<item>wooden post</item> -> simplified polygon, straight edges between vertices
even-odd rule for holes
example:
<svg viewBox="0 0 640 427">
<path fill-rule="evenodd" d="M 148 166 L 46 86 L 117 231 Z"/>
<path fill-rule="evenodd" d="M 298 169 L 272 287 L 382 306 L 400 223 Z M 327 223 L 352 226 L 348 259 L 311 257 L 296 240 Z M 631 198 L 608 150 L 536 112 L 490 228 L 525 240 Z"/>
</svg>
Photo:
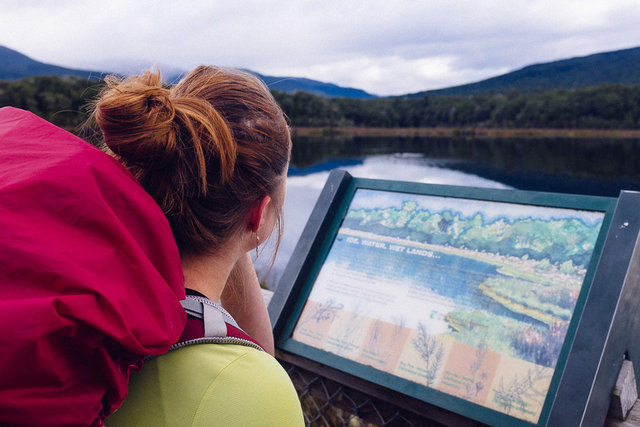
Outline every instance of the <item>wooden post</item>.
<svg viewBox="0 0 640 427">
<path fill-rule="evenodd" d="M 631 410 L 638 399 L 638 395 L 633 367 L 633 363 L 629 360 L 624 360 L 618 376 L 611 400 L 608 416 L 608 424 L 613 425 L 613 420 L 625 421 Z M 628 425 L 626 423 L 618 425 Z"/>
</svg>

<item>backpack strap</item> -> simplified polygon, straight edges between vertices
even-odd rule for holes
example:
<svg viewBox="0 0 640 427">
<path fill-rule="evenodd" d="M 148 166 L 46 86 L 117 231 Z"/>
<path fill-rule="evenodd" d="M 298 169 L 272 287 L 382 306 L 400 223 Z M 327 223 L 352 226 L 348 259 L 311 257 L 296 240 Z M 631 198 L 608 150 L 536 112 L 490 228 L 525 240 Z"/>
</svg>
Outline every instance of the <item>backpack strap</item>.
<svg viewBox="0 0 640 427">
<path fill-rule="evenodd" d="M 185 300 L 180 301 L 188 315 L 186 325 L 182 335 L 179 341 L 170 348 L 175 349 L 188 345 L 203 343 L 225 343 L 245 345 L 263 350 L 260 344 L 242 330 L 238 325 L 233 318 L 224 308 L 204 297 L 191 295 L 187 295 Z"/>
</svg>

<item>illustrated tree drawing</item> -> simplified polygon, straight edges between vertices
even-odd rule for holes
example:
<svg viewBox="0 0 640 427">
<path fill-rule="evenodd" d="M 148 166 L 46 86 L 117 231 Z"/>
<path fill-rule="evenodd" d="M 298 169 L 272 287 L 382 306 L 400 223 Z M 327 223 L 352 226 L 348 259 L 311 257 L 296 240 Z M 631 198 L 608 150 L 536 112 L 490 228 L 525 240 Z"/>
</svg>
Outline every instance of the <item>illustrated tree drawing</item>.
<svg viewBox="0 0 640 427">
<path fill-rule="evenodd" d="M 442 343 L 439 342 L 435 336 L 428 334 L 426 327 L 421 321 L 418 325 L 418 336 L 412 340 L 412 344 L 419 354 L 421 358 L 425 363 L 426 367 L 426 385 L 431 386 L 434 384 L 437 374 L 444 360 L 444 349 Z"/>
</svg>

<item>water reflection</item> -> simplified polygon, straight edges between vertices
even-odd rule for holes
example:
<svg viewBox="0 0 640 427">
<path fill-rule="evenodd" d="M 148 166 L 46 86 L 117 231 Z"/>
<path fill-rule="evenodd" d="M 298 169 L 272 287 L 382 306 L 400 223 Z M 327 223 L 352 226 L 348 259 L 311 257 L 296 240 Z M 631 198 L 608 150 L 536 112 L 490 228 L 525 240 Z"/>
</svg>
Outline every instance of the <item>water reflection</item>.
<svg viewBox="0 0 640 427">
<path fill-rule="evenodd" d="M 631 184 L 640 182 L 640 140 L 632 139 L 579 139 L 529 138 L 525 139 L 487 138 L 403 137 L 353 137 L 349 138 L 295 137 L 292 155 L 292 166 L 303 169 L 332 160 L 339 159 L 364 157 L 372 155 L 398 153 L 421 153 L 428 159 L 445 161 L 455 165 L 465 165 L 483 170 L 501 171 L 506 175 L 516 172 L 526 172 L 570 176 L 577 179 L 616 180 L 626 181 Z"/>
</svg>

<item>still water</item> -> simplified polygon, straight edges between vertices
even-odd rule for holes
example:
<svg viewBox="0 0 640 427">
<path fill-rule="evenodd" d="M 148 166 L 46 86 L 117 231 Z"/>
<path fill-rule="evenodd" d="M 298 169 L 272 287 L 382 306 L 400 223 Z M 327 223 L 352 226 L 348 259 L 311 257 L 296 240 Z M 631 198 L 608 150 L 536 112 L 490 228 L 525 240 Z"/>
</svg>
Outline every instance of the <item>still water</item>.
<svg viewBox="0 0 640 427">
<path fill-rule="evenodd" d="M 366 137 L 344 138 L 294 137 L 291 166 L 288 174 L 287 193 L 284 209 L 284 229 L 279 249 L 272 269 L 266 274 L 270 264 L 273 242 L 265 247 L 256 262 L 256 266 L 266 284 L 273 289 L 293 252 L 298 239 L 331 170 L 340 168 L 357 177 L 491 188 L 557 192 L 615 197 L 621 189 L 640 191 L 640 140 L 507 139 L 385 138 Z"/>
</svg>

